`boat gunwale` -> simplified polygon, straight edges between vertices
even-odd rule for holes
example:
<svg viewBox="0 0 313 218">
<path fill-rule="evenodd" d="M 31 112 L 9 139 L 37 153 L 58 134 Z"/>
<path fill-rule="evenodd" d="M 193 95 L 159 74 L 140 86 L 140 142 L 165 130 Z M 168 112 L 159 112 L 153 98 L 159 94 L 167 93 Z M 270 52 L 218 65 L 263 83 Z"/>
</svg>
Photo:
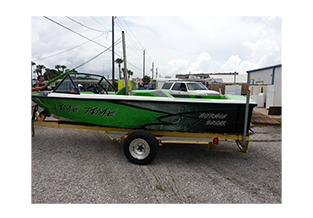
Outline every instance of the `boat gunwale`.
<svg viewBox="0 0 313 218">
<path fill-rule="evenodd" d="M 244 101 L 229 99 L 209 99 L 191 98 L 193 99 L 185 98 L 187 99 L 181 98 L 176 98 L 158 97 L 142 96 L 120 95 L 114 95 L 92 94 L 72 94 L 58 93 L 50 92 L 52 93 L 48 93 L 41 95 L 32 95 L 32 98 L 48 98 L 61 99 L 76 100 L 99 101 L 131 101 L 135 102 L 150 101 L 163 103 L 184 103 L 201 104 L 205 103 L 220 104 L 246 104 L 246 102 Z M 250 99 L 249 105 L 257 105 L 257 103 L 253 102 Z"/>
</svg>

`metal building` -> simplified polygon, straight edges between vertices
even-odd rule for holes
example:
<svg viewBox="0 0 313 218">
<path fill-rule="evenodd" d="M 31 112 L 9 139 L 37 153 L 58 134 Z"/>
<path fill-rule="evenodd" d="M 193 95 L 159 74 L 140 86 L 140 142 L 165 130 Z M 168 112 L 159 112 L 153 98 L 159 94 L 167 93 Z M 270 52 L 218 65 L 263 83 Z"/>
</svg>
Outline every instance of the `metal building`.
<svg viewBox="0 0 313 218">
<path fill-rule="evenodd" d="M 282 83 L 282 65 L 280 64 L 278 65 L 277 65 L 261 68 L 247 71 L 248 74 L 247 79 L 247 83 L 249 84 L 254 83 L 252 84 L 257 84 L 276 85 L 281 85 Z"/>
</svg>

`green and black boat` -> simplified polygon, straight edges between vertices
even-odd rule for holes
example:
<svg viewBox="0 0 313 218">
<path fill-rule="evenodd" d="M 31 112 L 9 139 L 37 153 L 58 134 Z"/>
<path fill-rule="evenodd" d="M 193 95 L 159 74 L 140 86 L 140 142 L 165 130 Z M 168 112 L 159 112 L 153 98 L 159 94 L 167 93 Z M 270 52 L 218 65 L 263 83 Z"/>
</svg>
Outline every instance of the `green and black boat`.
<svg viewBox="0 0 313 218">
<path fill-rule="evenodd" d="M 56 87 L 53 91 L 45 92 L 32 92 L 32 100 L 50 114 L 88 124 L 108 127 L 151 130 L 169 131 L 199 133 L 242 133 L 244 128 L 246 102 L 246 98 L 242 96 L 216 95 L 190 95 L 189 98 L 175 98 L 166 92 L 161 90 L 133 90 L 127 93 L 122 90 L 115 92 L 113 87 L 105 77 L 97 75 L 74 73 L 68 73 Z M 250 122 L 253 108 L 257 103 L 250 101 L 248 115 L 248 130 Z"/>
</svg>

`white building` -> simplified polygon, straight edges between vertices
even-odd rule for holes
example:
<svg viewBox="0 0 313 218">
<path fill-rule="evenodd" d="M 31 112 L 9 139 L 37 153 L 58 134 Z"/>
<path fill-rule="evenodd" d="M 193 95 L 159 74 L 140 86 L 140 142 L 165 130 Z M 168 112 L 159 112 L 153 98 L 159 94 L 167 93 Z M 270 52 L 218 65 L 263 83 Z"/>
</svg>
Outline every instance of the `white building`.
<svg viewBox="0 0 313 218">
<path fill-rule="evenodd" d="M 247 77 L 247 84 L 259 84 L 256 86 L 250 86 L 249 89 L 251 93 L 251 98 L 257 102 L 259 107 L 261 107 L 265 104 L 266 108 L 275 107 L 282 107 L 282 65 L 281 64 L 277 65 L 247 71 L 248 76 Z"/>
<path fill-rule="evenodd" d="M 282 65 L 280 64 L 278 65 L 277 65 L 261 68 L 247 71 L 248 76 L 247 77 L 247 83 L 251 85 L 251 81 L 254 81 L 254 84 L 258 84 L 275 85 L 281 85 L 282 81 Z"/>
<path fill-rule="evenodd" d="M 210 78 L 217 79 L 222 79 L 223 83 L 234 83 L 245 84 L 247 81 L 247 75 L 245 74 L 240 74 L 235 76 L 233 75 L 210 75 Z"/>
</svg>

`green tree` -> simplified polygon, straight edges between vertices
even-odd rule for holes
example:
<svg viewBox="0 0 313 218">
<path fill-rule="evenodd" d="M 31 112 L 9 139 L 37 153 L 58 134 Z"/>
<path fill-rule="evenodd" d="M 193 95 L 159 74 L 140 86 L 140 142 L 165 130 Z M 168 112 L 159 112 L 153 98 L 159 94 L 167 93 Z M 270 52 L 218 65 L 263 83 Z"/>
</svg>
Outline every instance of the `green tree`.
<svg viewBox="0 0 313 218">
<path fill-rule="evenodd" d="M 129 70 L 127 70 L 128 78 L 128 80 L 130 80 L 130 76 L 134 75 L 133 74 L 133 71 Z M 124 72 L 124 68 L 122 68 L 122 72 Z"/>
<path fill-rule="evenodd" d="M 123 60 L 119 58 L 114 61 L 118 64 L 119 70 L 119 79 L 121 79 L 121 71 L 120 66 L 121 68 L 121 63 L 123 63 Z"/>
<path fill-rule="evenodd" d="M 64 73 L 64 71 L 66 68 L 66 66 L 65 65 L 61 65 L 60 68 L 62 68 L 62 73 Z"/>
<path fill-rule="evenodd" d="M 61 70 L 59 70 L 61 67 L 61 65 L 55 65 L 55 68 L 59 71 Z"/>
<path fill-rule="evenodd" d="M 52 69 L 47 68 L 45 69 L 46 71 L 44 75 L 45 79 L 48 80 L 52 79 L 58 76 L 63 72 L 59 71 L 56 71 L 58 70 Z"/>
<path fill-rule="evenodd" d="M 44 76 L 45 80 L 50 80 L 50 78 L 52 78 L 50 69 L 48 68 L 46 68 L 45 71 Z"/>
<path fill-rule="evenodd" d="M 130 80 L 130 76 L 134 75 L 133 74 L 133 71 L 129 70 L 128 71 L 128 80 Z"/>
<path fill-rule="evenodd" d="M 37 65 L 35 70 L 33 71 L 38 74 L 37 75 L 37 76 L 42 75 L 43 75 L 42 72 L 43 69 L 45 69 L 45 66 L 43 65 Z"/>
<path fill-rule="evenodd" d="M 143 77 L 143 83 L 144 85 L 148 85 L 150 82 L 150 77 L 146 75 Z"/>
</svg>

